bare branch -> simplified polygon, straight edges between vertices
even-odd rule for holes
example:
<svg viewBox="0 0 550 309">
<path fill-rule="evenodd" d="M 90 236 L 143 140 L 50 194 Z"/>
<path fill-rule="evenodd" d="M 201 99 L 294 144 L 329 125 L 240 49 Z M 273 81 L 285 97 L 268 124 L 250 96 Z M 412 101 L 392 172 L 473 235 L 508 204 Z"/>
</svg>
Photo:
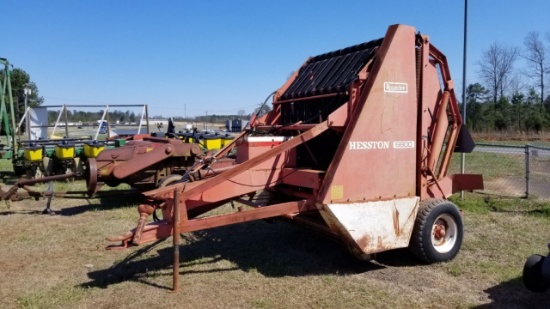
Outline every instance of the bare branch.
<svg viewBox="0 0 550 309">
<path fill-rule="evenodd" d="M 543 103 L 544 98 L 545 80 L 546 75 L 550 72 L 550 69 L 547 58 L 547 49 L 539 37 L 539 32 L 531 31 L 525 36 L 524 43 L 525 49 L 522 55 L 523 58 L 527 60 L 526 76 L 534 80 L 539 90 L 541 103 Z M 550 39 L 549 33 L 547 36 Z"/>
<path fill-rule="evenodd" d="M 481 60 L 478 64 L 480 68 L 479 72 L 480 76 L 490 88 L 493 98 L 493 103 L 497 101 L 499 95 L 504 97 L 504 92 L 510 81 L 511 76 L 513 73 L 513 66 L 519 55 L 519 49 L 515 47 L 509 47 L 501 45 L 495 42 L 488 48 L 490 49 L 484 51 Z"/>
</svg>

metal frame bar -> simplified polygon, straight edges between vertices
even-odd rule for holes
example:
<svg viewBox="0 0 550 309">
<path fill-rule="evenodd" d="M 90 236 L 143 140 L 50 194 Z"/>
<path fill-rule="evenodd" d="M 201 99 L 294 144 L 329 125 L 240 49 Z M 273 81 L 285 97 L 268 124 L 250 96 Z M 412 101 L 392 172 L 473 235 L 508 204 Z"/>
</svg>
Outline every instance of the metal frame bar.
<svg viewBox="0 0 550 309">
<path fill-rule="evenodd" d="M 210 204 L 233 198 L 239 184 L 232 181 L 233 178 L 250 171 L 256 166 L 314 138 L 329 129 L 328 121 L 324 121 L 311 129 L 247 161 L 211 178 L 199 182 L 192 188 L 193 183 L 180 183 L 146 192 L 142 194 L 151 200 L 159 200 L 165 203 L 164 209 L 177 204 L 185 214 L 188 210 L 187 201 L 194 197 L 201 196 L 205 192 L 216 187 L 216 201 L 211 200 L 204 202 L 194 203 L 193 210 L 199 207 L 206 207 Z M 236 213 L 190 220 L 186 224 L 180 225 L 180 232 L 187 232 L 207 228 L 283 215 L 310 209 L 316 209 L 312 198 L 307 206 L 294 204 L 294 202 L 284 203 Z M 136 227 L 129 236 L 115 237 L 110 239 L 123 240 L 123 246 L 128 244 L 128 237 L 132 238 L 132 244 L 138 244 L 169 236 L 172 225 L 163 222 L 144 225 L 152 207 L 151 203 L 139 205 L 140 218 Z M 283 173 L 272 174 L 267 175 L 265 186 L 275 186 Z M 176 202 L 174 193 L 176 189 L 179 193 Z M 256 190 L 254 186 L 249 188 Z"/>
<path fill-rule="evenodd" d="M 276 147 L 269 150 L 264 153 L 245 162 L 228 171 L 221 174 L 205 182 L 182 193 L 180 199 L 185 200 L 211 188 L 212 188 L 237 175 L 258 165 L 263 162 L 297 146 L 308 141 L 329 129 L 329 126 L 327 120 L 317 125 L 313 128 Z M 185 184 L 174 184 L 176 185 L 149 191 L 142 194 L 147 197 L 155 199 L 166 199 L 173 198 L 171 191 L 173 187 L 178 187 L 181 191 L 185 186 Z M 227 198 L 231 198 L 233 196 L 227 196 Z"/>
<path fill-rule="evenodd" d="M 180 218 L 179 231 L 180 234 L 235 224 L 281 216 L 290 215 L 316 209 L 312 200 L 305 200 L 305 199 L 277 204 L 245 210 L 241 206 L 236 212 L 191 219 L 187 219 L 187 211 L 184 201 L 182 204 L 180 196 L 180 202 L 176 204 L 174 199 L 170 199 L 167 203 L 169 202 L 173 205 L 179 205 Z M 133 245 L 137 245 L 168 237 L 174 234 L 174 221 L 170 224 L 162 221 L 148 224 L 144 226 L 140 233 L 136 228 L 129 233 L 119 237 L 110 238 L 122 241 L 122 246 L 127 247 L 131 239 Z M 175 193 L 176 188 L 171 193 Z"/>
</svg>

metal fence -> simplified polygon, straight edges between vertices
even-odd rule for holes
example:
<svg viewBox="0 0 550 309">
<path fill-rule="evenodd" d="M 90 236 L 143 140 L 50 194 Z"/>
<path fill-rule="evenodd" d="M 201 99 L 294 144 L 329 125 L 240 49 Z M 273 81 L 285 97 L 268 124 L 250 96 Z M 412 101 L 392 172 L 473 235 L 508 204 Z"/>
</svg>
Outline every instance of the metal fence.
<svg viewBox="0 0 550 309">
<path fill-rule="evenodd" d="M 489 194 L 510 197 L 526 197 L 544 199 L 550 199 L 550 148 L 529 145 L 521 146 L 515 146 L 484 144 L 477 144 L 474 152 L 465 155 L 465 173 L 483 174 L 484 179 L 485 188 L 482 192 Z M 453 158 L 453 162 L 450 168 L 450 173 L 460 173 L 460 155 L 458 154 Z"/>
</svg>

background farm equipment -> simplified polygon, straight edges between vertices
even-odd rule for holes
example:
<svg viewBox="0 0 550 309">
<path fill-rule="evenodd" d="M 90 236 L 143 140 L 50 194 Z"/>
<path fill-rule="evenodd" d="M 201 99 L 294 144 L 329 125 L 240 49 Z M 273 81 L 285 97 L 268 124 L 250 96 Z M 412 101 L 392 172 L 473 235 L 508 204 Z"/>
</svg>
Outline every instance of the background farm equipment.
<svg viewBox="0 0 550 309">
<path fill-rule="evenodd" d="M 125 182 L 135 187 L 154 187 L 159 185 L 171 175 L 178 175 L 182 177 L 188 167 L 194 166 L 196 158 L 202 153 L 199 145 L 194 143 L 185 143 L 178 139 L 151 137 L 145 137 L 141 140 L 129 141 L 122 147 L 103 151 L 95 158 L 88 158 L 86 166 L 86 178 L 88 190 L 91 194 L 97 191 L 103 183 L 113 187 Z"/>
<path fill-rule="evenodd" d="M 15 128 L 15 117 L 11 84 L 11 70 L 9 61 L 5 58 L 0 58 L 0 64 L 5 66 L 4 67 L 0 81 L 0 128 L 3 129 L 7 137 L 6 144 L 0 144 L 0 159 L 10 159 L 13 157 L 13 153 L 15 149 L 15 140 L 12 135 Z M 10 110 L 8 113 L 8 107 Z"/>
<path fill-rule="evenodd" d="M 222 147 L 231 143 L 234 139 L 234 135 L 211 132 L 199 132 L 195 130 L 180 131 L 176 133 L 171 119 L 166 133 L 155 132 L 149 136 L 139 136 L 139 140 L 128 141 L 124 146 L 102 151 L 97 157 L 87 159 L 85 168 L 87 185 L 90 193 L 97 192 L 104 183 L 114 188 L 122 183 L 128 184 L 141 190 L 148 190 L 158 187 L 163 187 L 187 177 L 197 176 L 201 178 L 204 172 L 197 171 L 198 175 L 188 173 L 196 166 L 201 166 L 206 154 L 210 151 L 217 151 Z M 229 159 L 223 159 L 216 163 L 218 167 L 228 168 L 227 166 L 234 165 L 236 161 Z M 228 155 L 227 150 L 223 155 Z"/>
<path fill-rule="evenodd" d="M 187 174 L 188 169 L 200 163 L 207 149 L 203 147 L 202 135 L 193 133 L 193 138 L 187 138 L 194 143 L 187 143 L 176 135 L 168 132 L 161 137 L 154 137 L 149 134 L 141 134 L 130 136 L 128 140 L 119 139 L 103 142 L 84 140 L 42 140 L 28 143 L 20 147 L 21 156 L 20 165 L 13 166 L 28 174 L 27 179 L 19 179 L 12 188 L 0 193 L 0 199 L 8 200 L 17 200 L 27 197 L 49 197 L 47 209 L 49 214 L 50 198 L 54 196 L 74 196 L 95 195 L 104 184 L 115 187 L 123 183 L 131 186 L 134 193 L 168 185 L 179 180 Z M 85 179 L 87 187 L 86 192 L 76 191 L 54 192 L 51 187 L 43 192 L 38 192 L 31 187 L 35 184 L 68 179 L 72 180 Z M 18 188 L 22 188 L 27 192 L 17 193 Z"/>
<path fill-rule="evenodd" d="M 82 174 L 85 160 L 90 157 L 95 158 L 102 149 L 122 146 L 125 139 L 130 139 L 137 134 L 149 135 L 147 105 L 115 105 L 107 106 L 97 105 L 75 106 L 69 105 L 28 107 L 17 125 L 14 118 L 10 122 L 6 115 L 4 103 L 4 96 L 2 96 L 2 119 L 6 127 L 5 132 L 10 146 L 3 145 L 0 158 L 10 159 L 16 176 L 24 176 L 29 179 L 69 173 L 74 173 L 79 176 Z M 141 117 L 140 121 L 117 128 L 117 132 L 113 131 L 109 124 L 109 108 L 137 108 L 141 109 Z M 69 115 L 83 115 L 102 118 L 96 122 L 84 123 L 80 121 L 71 121 Z M 23 127 L 26 127 L 25 136 L 21 135 Z M 8 102 L 13 110 L 13 102 Z M 70 107 L 76 108 L 71 112 Z M 122 113 L 114 109 L 115 113 Z M 59 135 L 58 130 L 64 132 Z M 27 125 L 22 126 L 25 120 Z M 133 111 L 131 117 L 135 117 Z M 90 110 L 85 112 L 81 109 Z M 51 120 L 53 116 L 55 121 Z"/>
<path fill-rule="evenodd" d="M 82 176 L 83 168 L 83 163 L 89 158 L 95 158 L 104 148 L 113 148 L 125 143 L 125 140 L 118 140 L 102 141 L 92 140 L 90 136 L 81 138 L 45 139 L 29 141 L 22 141 L 17 144 L 17 150 L 12 161 L 14 172 L 16 176 L 24 176 L 28 179 L 41 178 L 45 176 L 60 175 L 71 173 L 75 173 L 78 177 Z"/>
<path fill-rule="evenodd" d="M 427 262 L 447 261 L 455 257 L 461 246 L 463 235 L 462 219 L 458 207 L 445 199 L 455 192 L 483 188 L 481 175 L 446 175 L 453 151 L 468 152 L 475 146 L 462 122 L 445 56 L 430 43 L 427 36 L 415 34 L 415 28 L 394 24 L 383 38 L 313 57 L 307 60 L 273 96 L 273 110 L 264 116 L 256 115 L 250 120 L 250 128 L 213 155 L 204 157 L 173 184 L 143 193 L 145 199 L 138 209 L 140 215 L 136 228 L 123 235 L 107 238 L 124 246 L 141 244 L 174 235 L 175 245 L 180 232 L 188 232 L 254 220 L 279 217 L 307 226 L 340 240 L 359 258 L 368 259 L 375 253 L 408 246 L 415 255 Z M 236 212 L 206 216 L 207 212 L 228 202 L 241 203 Z M 162 219 L 148 224 L 147 219 L 158 210 L 162 211 Z M 233 148 L 237 148 L 236 157 L 226 156 Z M 179 251 L 174 249 L 176 270 Z M 267 198 L 258 198 L 261 191 L 268 193 Z M 119 180 L 131 172 L 119 173 Z"/>
</svg>

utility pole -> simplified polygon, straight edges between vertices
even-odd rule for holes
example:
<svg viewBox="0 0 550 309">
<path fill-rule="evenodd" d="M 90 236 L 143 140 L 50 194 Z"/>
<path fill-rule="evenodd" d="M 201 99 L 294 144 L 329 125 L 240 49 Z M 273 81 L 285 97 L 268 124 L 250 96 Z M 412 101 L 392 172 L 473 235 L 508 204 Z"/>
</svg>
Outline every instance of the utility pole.
<svg viewBox="0 0 550 309">
<path fill-rule="evenodd" d="M 25 113 L 24 111 L 25 117 L 25 129 L 27 133 L 28 139 L 29 140 L 31 140 L 30 124 L 29 121 L 30 119 L 28 111 L 28 103 L 27 105 L 28 100 L 28 96 L 31 95 L 32 91 L 32 90 L 25 85 L 24 89 L 24 101 Z"/>
<path fill-rule="evenodd" d="M 205 112 L 205 116 L 204 125 L 204 131 L 208 130 L 207 129 L 207 125 L 206 121 L 207 123 L 207 118 L 208 114 L 206 110 Z"/>
<path fill-rule="evenodd" d="M 468 0 L 465 0 L 464 15 L 464 30 L 463 53 L 463 70 L 462 93 L 462 107 L 463 125 L 466 125 L 466 119 L 467 115 L 466 114 L 467 110 L 466 93 L 466 74 L 467 64 L 466 66 L 467 58 L 467 27 L 468 5 Z M 465 172 L 465 153 L 461 153 L 461 173 L 464 174 Z M 464 191 L 461 191 L 461 199 L 464 200 Z"/>
</svg>

